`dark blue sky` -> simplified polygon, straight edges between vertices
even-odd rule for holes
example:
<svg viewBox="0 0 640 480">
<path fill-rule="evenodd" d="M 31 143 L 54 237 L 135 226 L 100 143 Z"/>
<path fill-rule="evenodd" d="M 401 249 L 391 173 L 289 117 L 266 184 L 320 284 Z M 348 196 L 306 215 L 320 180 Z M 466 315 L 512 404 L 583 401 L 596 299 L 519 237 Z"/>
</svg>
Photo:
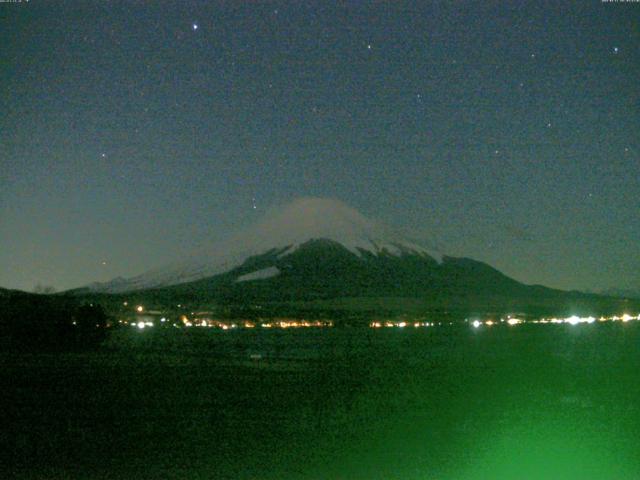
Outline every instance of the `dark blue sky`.
<svg viewBox="0 0 640 480">
<path fill-rule="evenodd" d="M 598 0 L 513 2 L 192 2 L 36 1 L 0 4 L 0 286 L 30 290 L 38 283 L 61 289 L 138 273 L 167 262 L 255 220 L 267 207 L 303 196 L 337 197 L 366 214 L 441 244 L 445 252 L 486 261 L 519 280 L 564 288 L 595 289 L 613 287 L 640 289 L 640 3 L 602 3 Z"/>
</svg>

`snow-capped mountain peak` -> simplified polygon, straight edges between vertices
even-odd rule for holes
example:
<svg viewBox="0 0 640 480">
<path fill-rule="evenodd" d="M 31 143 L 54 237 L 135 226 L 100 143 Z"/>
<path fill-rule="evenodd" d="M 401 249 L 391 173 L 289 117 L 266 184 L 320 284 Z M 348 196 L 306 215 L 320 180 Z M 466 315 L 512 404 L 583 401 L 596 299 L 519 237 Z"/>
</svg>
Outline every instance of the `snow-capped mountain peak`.
<svg viewBox="0 0 640 480">
<path fill-rule="evenodd" d="M 316 239 L 330 240 L 338 243 L 357 255 L 367 251 L 377 255 L 383 252 L 394 255 L 409 253 L 429 256 L 440 262 L 441 254 L 409 241 L 382 224 L 368 218 L 339 200 L 323 198 L 306 198 L 298 199 L 282 207 L 272 209 L 257 223 L 234 234 L 224 240 L 199 251 L 186 259 L 126 280 L 119 279 L 101 284 L 92 284 L 90 288 L 97 291 L 118 292 L 184 283 L 223 273 L 241 265 L 247 258 L 277 249 L 282 256 L 292 253 L 305 242 Z"/>
</svg>

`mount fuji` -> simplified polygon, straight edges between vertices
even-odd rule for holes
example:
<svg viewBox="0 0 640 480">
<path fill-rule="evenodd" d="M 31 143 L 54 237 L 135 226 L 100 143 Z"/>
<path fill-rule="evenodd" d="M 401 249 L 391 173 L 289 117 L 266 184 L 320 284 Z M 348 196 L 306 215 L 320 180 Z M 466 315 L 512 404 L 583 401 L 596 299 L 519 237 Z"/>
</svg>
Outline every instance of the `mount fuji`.
<svg viewBox="0 0 640 480">
<path fill-rule="evenodd" d="M 338 200 L 318 198 L 302 198 L 280 208 L 271 210 L 257 223 L 178 262 L 126 279 L 120 278 L 104 283 L 96 283 L 68 293 L 72 294 L 140 300 L 152 299 L 155 303 L 166 304 L 185 302 L 201 305 L 221 304 L 257 307 L 261 305 L 291 305 L 280 310 L 286 312 L 300 305 L 328 305 L 332 308 L 379 310 L 457 312 L 462 315 L 478 312 L 529 312 L 533 314 L 617 313 L 630 306 L 619 299 L 553 289 L 538 285 L 526 285 L 507 276 L 485 263 L 468 258 L 460 258 L 444 255 L 439 248 L 409 239 L 391 228 L 368 218 Z"/>
<path fill-rule="evenodd" d="M 301 198 L 283 207 L 269 211 L 257 224 L 236 233 L 223 241 L 201 250 L 182 261 L 167 265 L 128 279 L 119 278 L 103 283 L 94 283 L 88 286 L 90 290 L 98 292 L 116 293 L 182 284 L 225 273 L 243 266 L 248 259 L 275 254 L 274 260 L 282 259 L 317 241 L 330 242 L 339 245 L 356 257 L 375 256 L 416 256 L 431 262 L 441 262 L 443 257 L 437 249 L 415 243 L 380 223 L 367 218 L 339 200 L 319 198 Z M 276 265 L 270 265 L 260 270 L 248 271 L 239 277 L 237 281 L 247 281 L 267 278 L 280 273 Z"/>
</svg>

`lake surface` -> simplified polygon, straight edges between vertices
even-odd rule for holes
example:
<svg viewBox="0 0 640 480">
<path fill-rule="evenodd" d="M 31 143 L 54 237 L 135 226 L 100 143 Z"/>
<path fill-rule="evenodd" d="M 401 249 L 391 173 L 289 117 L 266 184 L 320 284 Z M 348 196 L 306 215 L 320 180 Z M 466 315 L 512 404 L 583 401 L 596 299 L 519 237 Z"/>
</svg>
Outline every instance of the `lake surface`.
<svg viewBox="0 0 640 480">
<path fill-rule="evenodd" d="M 2 469 L 10 478 L 75 479 L 417 479 L 640 479 L 640 324 L 595 324 L 587 325 L 517 325 L 475 329 L 468 326 L 446 326 L 423 329 L 311 329 L 214 331 L 210 329 L 122 329 L 98 352 L 54 354 L 2 354 L 0 378 L 2 416 L 8 420 L 0 435 Z"/>
</svg>

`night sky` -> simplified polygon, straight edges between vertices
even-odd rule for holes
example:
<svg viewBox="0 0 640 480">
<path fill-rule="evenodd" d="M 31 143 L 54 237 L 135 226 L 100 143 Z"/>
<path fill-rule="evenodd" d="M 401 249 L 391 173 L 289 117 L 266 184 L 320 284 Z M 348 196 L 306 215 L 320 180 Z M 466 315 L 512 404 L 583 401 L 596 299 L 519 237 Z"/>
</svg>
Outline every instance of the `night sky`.
<svg viewBox="0 0 640 480">
<path fill-rule="evenodd" d="M 63 289 L 120 276 L 131 276 L 173 260 L 256 220 L 268 208 L 305 195 L 338 198 L 362 212 L 421 238 L 437 241 L 445 253 L 483 260 L 519 280 L 567 289 L 640 288 L 640 3 L 603 3 L 599 0 L 511 2 L 244 2 L 33 1 L 0 5 L 0 287 L 32 290 L 37 283 Z"/>
</svg>

